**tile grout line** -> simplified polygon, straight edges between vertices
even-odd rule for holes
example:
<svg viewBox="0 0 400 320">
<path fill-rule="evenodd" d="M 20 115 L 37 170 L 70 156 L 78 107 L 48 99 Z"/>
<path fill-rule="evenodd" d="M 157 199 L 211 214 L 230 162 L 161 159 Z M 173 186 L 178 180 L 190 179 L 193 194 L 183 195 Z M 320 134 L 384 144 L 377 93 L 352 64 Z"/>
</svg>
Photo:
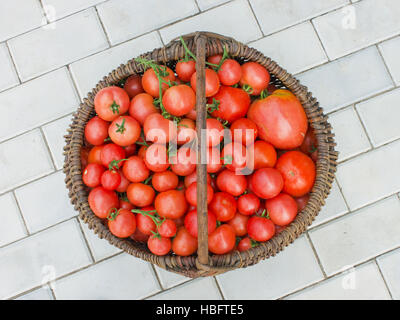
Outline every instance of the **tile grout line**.
<svg viewBox="0 0 400 320">
<path fill-rule="evenodd" d="M 57 168 L 54 157 L 48 144 L 48 142 L 43 131 L 42 126 L 38 127 L 40 133 L 46 147 L 46 148 L 51 160 L 51 162 L 53 166 L 54 171 L 57 171 Z"/>
<path fill-rule="evenodd" d="M 265 37 L 265 35 L 263 31 L 259 21 L 252 6 L 250 2 L 250 0 L 247 0 L 247 3 L 252 13 L 254 18 L 261 33 L 262 37 Z"/>
<path fill-rule="evenodd" d="M 79 220 L 78 216 L 75 216 L 75 219 L 79 227 L 79 229 L 83 238 L 85 244 L 89 253 L 91 259 L 93 264 L 96 261 L 94 257 L 94 255 L 91 249 L 88 241 L 85 234 L 82 226 Z"/>
<path fill-rule="evenodd" d="M 6 91 L 14 87 L 16 87 L 23 83 L 22 82 L 21 78 L 18 72 L 17 67 L 11 52 L 9 45 L 7 41 L 4 42 L 4 43 L 7 49 L 10 59 L 13 69 L 18 79 L 19 83 L 12 87 L 4 90 L 2 91 L 0 91 L 0 93 L 4 91 Z"/>
<path fill-rule="evenodd" d="M 194 2 L 199 12 L 202 12 L 202 10 L 201 10 L 197 0 L 194 0 Z"/>
<path fill-rule="evenodd" d="M 362 120 L 362 118 L 361 118 L 357 108 L 356 107 L 354 103 L 351 107 L 355 113 L 361 125 L 364 132 L 365 133 L 369 143 L 372 150 L 374 150 L 374 144 L 372 142 L 371 137 L 370 137 L 366 128 L 366 126 Z"/>
<path fill-rule="evenodd" d="M 390 69 L 387 63 L 379 46 L 382 42 L 376 44 L 375 45 L 384 65 L 386 70 L 392 81 L 394 86 L 396 86 L 396 83 L 391 72 L 390 73 Z"/>
<path fill-rule="evenodd" d="M 325 56 L 327 59 L 326 63 L 329 63 L 331 60 L 329 56 L 326 48 L 324 44 L 323 43 L 321 38 L 313 21 L 313 20 L 309 19 L 310 23 L 315 33 L 322 48 Z"/>
<path fill-rule="evenodd" d="M 170 291 L 173 289 L 183 286 L 183 285 L 188 283 L 191 282 L 198 280 L 199 279 L 193 279 L 189 278 L 191 279 L 186 280 L 183 282 L 177 284 L 168 288 L 166 288 L 162 291 L 143 297 L 141 300 L 147 300 L 149 298 L 156 296 L 156 295 Z"/>
<path fill-rule="evenodd" d="M 305 231 L 306 238 L 307 238 L 313 252 L 319 266 L 321 271 L 324 278 L 325 280 L 327 277 L 327 275 L 324 269 L 321 261 L 319 257 L 312 241 L 308 232 L 308 230 Z"/>
<path fill-rule="evenodd" d="M 222 300 L 227 300 L 224 295 L 221 287 L 216 277 L 217 276 L 213 276 L 213 278 L 217 287 L 218 290 L 221 296 Z"/>
<path fill-rule="evenodd" d="M 386 280 L 383 274 L 378 262 L 377 262 L 376 258 L 374 258 L 374 262 L 382 279 L 387 290 L 391 299 L 394 300 L 393 296 Z"/>
<path fill-rule="evenodd" d="M 164 39 L 163 41 L 159 28 L 156 32 L 162 45 L 165 46 Z"/>
<path fill-rule="evenodd" d="M 46 5 L 44 5 L 42 0 L 38 0 L 42 11 L 43 17 L 46 21 L 46 23 L 41 25 L 41 27 L 50 23 L 51 23 L 46 13 L 45 6 Z"/>
<path fill-rule="evenodd" d="M 22 222 L 26 232 L 26 236 L 20 239 L 13 241 L 15 242 L 26 238 L 30 236 L 31 234 L 27 225 L 27 223 L 23 214 L 22 209 L 20 205 L 14 189 L 14 190 L 11 191 L 11 193 L 17 206 Z M 8 243 L 3 246 L 0 247 L 1 248 L 3 248 L 7 246 L 13 242 L 9 243 Z"/>
<path fill-rule="evenodd" d="M 107 32 L 103 22 L 98 11 L 97 6 L 98 5 L 94 6 L 93 6 L 95 13 L 96 11 L 96 16 L 100 24 L 104 34 L 107 40 L 109 47 L 108 49 L 114 46 L 111 43 L 110 38 Z M 105 50 L 107 50 L 106 48 Z"/>
<path fill-rule="evenodd" d="M 150 263 L 152 269 L 155 277 L 161 289 L 160 293 L 161 292 L 163 292 L 165 290 L 163 286 L 159 276 L 153 263 Z"/>
</svg>

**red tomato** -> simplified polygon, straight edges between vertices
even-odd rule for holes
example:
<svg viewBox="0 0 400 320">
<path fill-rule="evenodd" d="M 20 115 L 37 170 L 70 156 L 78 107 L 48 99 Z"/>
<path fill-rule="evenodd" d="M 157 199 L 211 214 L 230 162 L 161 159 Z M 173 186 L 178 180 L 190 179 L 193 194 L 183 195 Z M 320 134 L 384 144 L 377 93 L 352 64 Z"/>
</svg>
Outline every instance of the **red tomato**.
<svg viewBox="0 0 400 320">
<path fill-rule="evenodd" d="M 207 149 L 207 172 L 210 173 L 215 173 L 219 172 L 223 165 L 221 158 L 220 149 L 218 148 L 212 148 L 212 147 Z"/>
<path fill-rule="evenodd" d="M 175 156 L 170 157 L 171 167 L 172 171 L 178 175 L 181 176 L 186 176 L 192 173 L 193 173 L 196 168 L 197 158 L 196 152 L 193 150 L 189 148 L 185 147 L 180 147 L 177 152 L 177 155 Z"/>
<path fill-rule="evenodd" d="M 140 212 L 138 212 L 136 216 L 137 228 L 143 235 L 149 236 L 153 234 L 153 232 L 156 232 L 156 225 L 154 221 L 150 216 L 154 216 L 155 212 L 155 210 L 153 206 L 146 206 L 148 207 L 143 207 Z"/>
<path fill-rule="evenodd" d="M 315 165 L 311 158 L 299 151 L 289 151 L 280 157 L 277 162 L 276 167 L 280 172 L 282 174 L 284 181 L 283 191 L 295 197 L 300 197 L 310 192 L 313 186 L 315 181 L 316 171 Z"/>
<path fill-rule="evenodd" d="M 220 87 L 220 81 L 218 75 L 214 70 L 206 68 L 205 71 L 205 96 L 207 97 L 211 97 L 215 95 L 218 91 Z M 192 76 L 190 82 L 192 88 L 196 93 L 196 77 L 197 73 L 195 72 Z"/>
<path fill-rule="evenodd" d="M 115 160 L 115 161 L 119 161 L 120 160 L 125 159 L 126 154 L 124 149 L 122 147 L 112 143 L 105 145 L 104 146 L 101 151 L 101 161 L 103 165 L 104 166 L 108 168 L 110 163 Z"/>
<path fill-rule="evenodd" d="M 102 165 L 101 157 L 101 153 L 103 146 L 104 145 L 99 145 L 101 146 L 95 146 L 89 151 L 88 158 L 88 163 L 96 163 Z"/>
<path fill-rule="evenodd" d="M 101 89 L 96 95 L 94 101 L 94 106 L 96 112 L 100 118 L 106 121 L 112 121 L 120 115 L 124 114 L 129 110 L 130 100 L 128 95 L 122 88 L 115 86 L 111 86 Z"/>
<path fill-rule="evenodd" d="M 182 116 L 186 114 L 195 107 L 196 97 L 195 93 L 191 87 L 187 85 L 182 84 L 168 88 L 163 95 L 162 101 L 166 111 L 172 115 L 177 116 Z"/>
<path fill-rule="evenodd" d="M 134 233 L 130 238 L 136 241 L 144 243 L 147 243 L 149 236 L 142 233 L 137 227 Z"/>
<path fill-rule="evenodd" d="M 152 204 L 155 196 L 155 192 L 153 188 L 151 186 L 141 183 L 131 183 L 128 187 L 126 192 L 129 200 L 132 204 L 138 207 L 143 207 L 148 206 Z"/>
<path fill-rule="evenodd" d="M 120 116 L 114 120 L 111 124 L 108 129 L 108 134 L 113 142 L 118 145 L 125 147 L 135 143 L 138 139 L 140 137 L 141 129 L 139 122 L 133 118 L 129 116 Z"/>
<path fill-rule="evenodd" d="M 234 230 L 230 225 L 224 224 L 214 230 L 214 232 L 209 235 L 208 239 L 208 243 L 209 251 L 215 254 L 225 254 L 231 251 L 235 246 L 236 242 L 236 238 Z"/>
<path fill-rule="evenodd" d="M 129 210 L 129 211 L 135 208 L 134 207 L 131 203 L 130 203 L 128 199 L 124 200 L 125 199 L 120 199 L 119 202 L 119 208 Z"/>
<path fill-rule="evenodd" d="M 82 179 L 85 185 L 92 188 L 99 186 L 101 183 L 101 177 L 103 173 L 105 170 L 104 166 L 101 165 L 96 163 L 90 163 L 92 164 L 88 164 L 84 171 L 82 175 Z"/>
<path fill-rule="evenodd" d="M 220 80 L 223 85 L 231 86 L 239 82 L 242 76 L 242 70 L 240 65 L 236 60 L 230 59 L 226 59 L 222 64 L 218 72 L 218 75 Z"/>
<path fill-rule="evenodd" d="M 240 80 L 240 86 L 246 85 L 251 87 L 251 95 L 259 95 L 263 90 L 267 88 L 270 80 L 270 75 L 266 68 L 259 64 L 255 62 L 248 62 L 241 65 L 242 71 L 242 76 Z"/>
<path fill-rule="evenodd" d="M 146 152 L 149 146 L 143 145 L 139 148 L 137 155 L 141 158 L 144 159 L 145 157 Z"/>
<path fill-rule="evenodd" d="M 134 182 L 141 182 L 146 180 L 149 176 L 150 172 L 142 158 L 138 156 L 130 156 L 124 163 L 124 167 L 123 165 L 122 171 L 124 175 L 129 181 Z"/>
<path fill-rule="evenodd" d="M 252 190 L 257 196 L 261 198 L 266 199 L 272 198 L 278 195 L 281 191 L 284 185 L 284 181 L 282 176 L 279 171 L 273 168 L 264 168 L 256 170 L 250 179 L 252 188 Z"/>
<path fill-rule="evenodd" d="M 146 70 L 143 75 L 142 78 L 142 84 L 143 88 L 147 93 L 156 98 L 160 97 L 159 96 L 159 81 L 153 69 L 149 68 L 151 69 Z M 165 66 L 160 66 L 161 69 L 167 73 L 167 75 L 162 77 L 161 78 L 166 81 L 175 81 L 175 76 L 173 71 L 169 68 Z M 164 91 L 169 87 L 167 83 L 162 83 L 162 91 Z"/>
<path fill-rule="evenodd" d="M 225 164 L 226 168 L 232 171 L 237 172 L 245 168 L 247 164 L 247 148 L 240 143 L 234 142 L 225 145 L 222 151 L 222 155 L 223 163 Z"/>
<path fill-rule="evenodd" d="M 309 200 L 310 196 L 310 194 L 306 194 L 303 196 L 294 198 L 295 202 L 296 201 L 298 209 L 298 212 L 301 212 L 306 206 Z"/>
<path fill-rule="evenodd" d="M 197 206 L 197 182 L 193 182 L 186 190 L 185 192 L 185 196 L 188 203 L 194 206 Z M 214 194 L 214 192 L 211 186 L 212 185 L 207 184 L 207 204 L 210 204 L 211 200 L 212 201 Z"/>
<path fill-rule="evenodd" d="M 219 65 L 219 64 L 222 59 L 222 54 L 216 54 L 218 55 L 209 56 L 207 59 L 207 61 L 213 64 L 218 65 Z"/>
<path fill-rule="evenodd" d="M 314 162 L 316 162 L 318 157 L 317 142 L 317 140 L 311 127 L 309 127 L 307 131 L 306 135 L 301 146 L 300 145 L 300 150 L 304 153 L 310 156 Z"/>
<path fill-rule="evenodd" d="M 158 233 L 163 237 L 169 238 L 174 237 L 177 231 L 177 227 L 174 221 L 170 219 L 165 219 L 162 223 L 157 229 Z"/>
<path fill-rule="evenodd" d="M 270 143 L 260 140 L 259 140 L 254 143 L 253 148 L 253 154 L 254 168 L 255 170 L 263 168 L 272 168 L 275 166 L 277 159 L 277 153 L 275 149 Z M 251 148 L 248 149 L 251 150 Z"/>
<path fill-rule="evenodd" d="M 160 113 L 160 111 L 153 103 L 154 99 L 153 98 L 150 94 L 146 93 L 140 93 L 133 98 L 130 104 L 129 113 L 130 116 L 134 118 L 143 126 L 144 123 L 147 117 L 151 114 L 156 113 Z"/>
<path fill-rule="evenodd" d="M 118 170 L 118 172 L 121 178 L 121 181 L 119 185 L 115 190 L 116 191 L 121 193 L 126 192 L 127 188 L 130 183 L 130 182 L 125 176 L 122 171 L 123 170 Z"/>
<path fill-rule="evenodd" d="M 136 144 L 132 144 L 124 147 L 126 153 L 126 157 L 129 157 L 135 154 L 136 152 Z"/>
<path fill-rule="evenodd" d="M 245 215 L 252 215 L 256 213 L 260 207 L 260 199 L 255 195 L 250 193 L 240 196 L 237 202 L 238 211 L 242 214 Z"/>
<path fill-rule="evenodd" d="M 240 195 L 246 190 L 247 186 L 247 181 L 244 175 L 237 175 L 233 172 L 229 170 L 226 169 L 220 173 L 219 174 L 217 178 L 217 186 L 219 190 L 229 193 L 234 196 L 238 196 Z"/>
<path fill-rule="evenodd" d="M 286 194 L 282 193 L 277 196 L 271 199 L 266 200 L 265 205 L 270 218 L 272 222 L 276 225 L 283 226 L 287 225 L 293 221 L 297 214 L 298 210 L 297 204 L 295 200 L 290 196 Z"/>
<path fill-rule="evenodd" d="M 117 208 L 119 205 L 119 200 L 117 194 L 113 191 L 106 190 L 102 187 L 96 187 L 90 191 L 88 198 L 89 206 L 96 216 L 102 219 L 106 219 L 112 208 Z"/>
<path fill-rule="evenodd" d="M 177 126 L 177 144 L 180 145 L 186 144 L 196 138 L 196 127 L 195 123 L 192 119 L 186 118 L 182 118 L 184 119 L 181 119 Z"/>
<path fill-rule="evenodd" d="M 211 115 L 216 118 L 226 120 L 230 123 L 245 116 L 249 108 L 250 104 L 250 96 L 243 90 L 239 88 L 235 88 L 227 86 L 221 86 L 221 87 L 217 94 L 211 98 L 209 98 L 208 103 L 212 103 L 212 98 L 220 102 L 218 110 L 213 111 Z"/>
<path fill-rule="evenodd" d="M 157 172 L 162 172 L 168 169 L 169 165 L 168 152 L 166 147 L 162 144 L 153 144 L 147 148 L 144 159 L 144 161 L 147 167 L 148 168 L 152 171 Z"/>
<path fill-rule="evenodd" d="M 247 223 L 249 219 L 249 216 L 240 214 L 241 213 L 236 213 L 234 217 L 230 220 L 227 223 L 234 229 L 236 236 L 243 236 L 247 234 Z"/>
<path fill-rule="evenodd" d="M 177 127 L 171 120 L 165 119 L 161 114 L 155 113 L 147 116 L 144 122 L 143 127 L 144 133 L 147 141 L 151 141 L 157 143 L 166 143 L 172 140 L 176 137 L 177 131 Z"/>
<path fill-rule="evenodd" d="M 306 114 L 300 102 L 290 91 L 279 89 L 267 97 L 253 102 L 248 111 L 248 118 L 255 122 L 258 128 L 259 138 L 272 144 L 275 148 L 282 149 L 292 149 L 298 147 L 302 144 L 308 128 L 308 122 Z"/>
<path fill-rule="evenodd" d="M 246 238 L 241 239 L 237 247 L 238 251 L 242 252 L 251 249 L 253 247 L 252 240 L 248 237 L 244 237 Z"/>
<path fill-rule="evenodd" d="M 96 116 L 91 119 L 88 122 L 85 127 L 85 137 L 88 142 L 93 145 L 100 145 L 104 143 L 104 141 L 108 136 L 108 132 L 109 122 L 106 121 L 102 119 L 97 116 Z"/>
<path fill-rule="evenodd" d="M 150 251 L 154 254 L 160 256 L 166 255 L 171 249 L 171 239 L 160 236 L 153 235 L 149 237 L 147 244 Z"/>
<path fill-rule="evenodd" d="M 198 227 L 197 214 L 197 210 L 195 209 L 190 211 L 186 214 L 184 221 L 184 225 L 187 230 L 193 237 L 197 238 L 198 236 Z M 216 217 L 214 213 L 212 211 L 208 210 L 207 216 L 208 224 L 208 234 L 211 234 L 216 228 Z"/>
<path fill-rule="evenodd" d="M 182 216 L 186 213 L 188 206 L 187 202 L 183 193 L 177 190 L 167 190 L 169 191 L 162 192 L 157 195 L 155 199 L 154 205 L 157 212 L 160 216 L 170 219 L 176 219 Z"/>
<path fill-rule="evenodd" d="M 216 120 L 218 119 L 209 118 L 207 119 L 206 120 L 206 133 L 207 145 L 208 147 L 212 147 L 216 146 L 223 140 L 224 134 L 224 128 L 220 121 Z"/>
<path fill-rule="evenodd" d="M 248 236 L 254 240 L 262 242 L 270 240 L 274 235 L 275 233 L 275 227 L 273 222 L 265 217 L 256 216 L 252 216 L 248 221 L 247 226 Z"/>
<path fill-rule="evenodd" d="M 185 82 L 189 82 L 193 74 L 196 70 L 196 64 L 194 60 L 185 61 L 181 60 L 182 61 L 178 61 L 175 68 L 177 74 L 179 78 L 180 79 Z"/>
<path fill-rule="evenodd" d="M 136 228 L 136 219 L 134 214 L 131 211 L 124 209 L 115 210 L 113 212 L 111 212 L 108 218 L 108 226 L 111 233 L 118 237 L 122 238 L 126 238 L 131 236 L 135 232 Z"/>
<path fill-rule="evenodd" d="M 81 168 L 85 168 L 88 164 L 88 159 L 90 148 L 86 147 L 81 147 L 80 153 L 81 167 Z"/>
<path fill-rule="evenodd" d="M 246 118 L 241 118 L 239 119 L 234 121 L 230 127 L 232 138 L 234 142 L 240 143 L 246 146 L 251 146 L 249 145 L 253 144 L 256 139 L 258 134 L 258 130 L 256 124 L 252 121 Z"/>
<path fill-rule="evenodd" d="M 130 75 L 126 80 L 124 86 L 124 90 L 126 91 L 130 98 L 131 99 L 135 97 L 137 95 L 144 92 L 144 90 L 142 84 L 142 77 L 139 75 Z"/>
<path fill-rule="evenodd" d="M 175 237 L 172 242 L 172 249 L 174 253 L 180 256 L 188 256 L 193 254 L 197 251 L 198 243 L 197 239 L 195 237 L 191 236 L 189 232 L 183 227 L 181 227 L 178 231 L 176 236 Z"/>
<path fill-rule="evenodd" d="M 234 197 L 228 193 L 224 192 L 217 192 L 216 194 L 215 192 L 213 199 L 210 204 L 209 207 L 215 214 L 218 221 L 222 221 L 223 222 L 231 220 L 235 215 L 237 209 L 237 205 L 236 201 Z"/>
<path fill-rule="evenodd" d="M 189 187 L 192 183 L 197 181 L 197 174 L 195 170 L 194 172 L 189 175 L 185 176 L 184 180 L 184 184 L 186 188 Z M 209 174 L 207 174 L 207 183 L 210 184 L 211 182 L 211 178 Z"/>
<path fill-rule="evenodd" d="M 115 190 L 119 185 L 121 181 L 121 177 L 117 171 L 111 170 L 108 170 L 104 171 L 101 177 L 101 183 L 103 187 L 107 190 Z"/>
<path fill-rule="evenodd" d="M 159 192 L 162 192 L 170 190 L 175 189 L 177 188 L 179 183 L 179 178 L 174 172 L 167 170 L 166 171 L 154 173 L 152 177 L 152 184 L 154 189 Z"/>
</svg>

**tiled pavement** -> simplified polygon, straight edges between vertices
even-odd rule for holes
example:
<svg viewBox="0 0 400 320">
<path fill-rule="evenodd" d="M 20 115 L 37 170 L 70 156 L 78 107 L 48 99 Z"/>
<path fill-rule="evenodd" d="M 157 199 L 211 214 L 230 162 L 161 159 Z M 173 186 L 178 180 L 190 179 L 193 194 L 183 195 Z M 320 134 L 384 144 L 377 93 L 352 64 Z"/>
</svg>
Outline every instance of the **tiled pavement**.
<svg viewBox="0 0 400 320">
<path fill-rule="evenodd" d="M 215 299 L 400 299 L 400 88 L 400 18 L 400 2 L 396 0 L 170 0 L 17 0 L 0 2 L 0 194 L 0 298 L 35 299 L 145 299 L 180 299 L 184 298 Z M 277 256 L 247 269 L 234 271 L 214 278 L 192 280 L 167 272 L 121 252 L 96 236 L 81 223 L 69 202 L 63 181 L 62 164 L 63 134 L 78 103 L 102 76 L 130 58 L 164 44 L 178 35 L 197 30 L 209 30 L 232 36 L 262 51 L 283 65 L 309 87 L 330 117 L 337 139 L 340 158 L 336 182 L 324 208 L 308 232 Z"/>
</svg>

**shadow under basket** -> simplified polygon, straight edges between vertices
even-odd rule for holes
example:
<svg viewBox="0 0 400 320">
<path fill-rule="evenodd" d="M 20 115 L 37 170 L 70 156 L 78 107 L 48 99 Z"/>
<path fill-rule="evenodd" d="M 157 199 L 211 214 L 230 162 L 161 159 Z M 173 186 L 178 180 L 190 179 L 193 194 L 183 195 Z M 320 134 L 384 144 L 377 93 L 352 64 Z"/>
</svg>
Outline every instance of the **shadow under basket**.
<svg viewBox="0 0 400 320">
<path fill-rule="evenodd" d="M 314 220 L 330 191 L 336 169 L 338 153 L 334 149 L 334 135 L 331 131 L 331 127 L 317 101 L 299 81 L 262 53 L 231 38 L 208 32 L 198 32 L 182 36 L 189 49 L 196 54 L 197 85 L 196 90 L 197 130 L 205 129 L 206 115 L 205 80 L 205 61 L 207 56 L 222 54 L 225 46 L 229 56 L 241 62 L 254 61 L 264 66 L 271 75 L 271 83 L 277 87 L 289 89 L 301 102 L 307 115 L 309 123 L 317 139 L 318 158 L 316 164 L 316 179 L 307 205 L 285 229 L 270 240 L 243 252 L 236 251 L 223 255 L 213 255 L 208 252 L 207 231 L 206 176 L 206 164 L 197 164 L 198 188 L 197 192 L 199 233 L 197 254 L 186 257 L 177 256 L 171 253 L 165 256 L 156 256 L 150 252 L 145 244 L 133 240 L 115 237 L 101 219 L 95 216 L 88 204 L 88 189 L 82 182 L 81 147 L 85 145 L 84 130 L 86 123 L 95 115 L 94 106 L 94 98 L 97 92 L 105 87 L 118 84 L 129 76 L 143 73 L 145 68 L 133 59 L 122 65 L 101 80 L 83 101 L 75 114 L 65 137 L 66 143 L 64 149 L 65 161 L 64 166 L 65 180 L 72 203 L 79 212 L 79 217 L 101 238 L 107 239 L 111 244 L 134 256 L 154 264 L 166 270 L 193 278 L 217 275 L 228 271 L 253 265 L 278 253 L 300 236 Z M 160 64 L 165 64 L 173 69 L 177 61 L 185 57 L 185 51 L 181 41 L 177 38 L 164 47 L 156 49 L 140 56 Z M 198 143 L 197 150 L 198 154 L 205 151 L 205 146 Z"/>
</svg>

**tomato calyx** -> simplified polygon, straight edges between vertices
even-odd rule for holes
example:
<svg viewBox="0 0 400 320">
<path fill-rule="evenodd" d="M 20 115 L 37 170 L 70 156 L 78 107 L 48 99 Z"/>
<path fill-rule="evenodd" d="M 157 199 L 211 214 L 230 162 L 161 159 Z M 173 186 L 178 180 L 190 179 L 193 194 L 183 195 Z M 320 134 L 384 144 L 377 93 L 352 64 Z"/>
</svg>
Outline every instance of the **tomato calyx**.
<svg viewBox="0 0 400 320">
<path fill-rule="evenodd" d="M 129 202 L 129 200 L 127 196 L 126 192 L 117 192 L 117 195 L 120 200 L 124 201 Z"/>
<path fill-rule="evenodd" d="M 230 154 L 226 155 L 225 156 L 220 158 L 224 162 L 223 167 L 226 167 L 224 166 L 229 165 L 233 163 L 233 159 L 232 155 L 228 155 Z"/>
<path fill-rule="evenodd" d="M 214 98 L 213 99 L 211 104 L 206 104 L 207 112 L 210 114 L 215 111 L 219 110 L 220 101 Z"/>
<path fill-rule="evenodd" d="M 136 213 L 138 213 L 144 216 L 146 216 L 152 219 L 152 220 L 157 227 L 157 228 L 161 226 L 162 224 L 166 219 L 164 216 L 161 220 L 161 218 L 158 214 L 156 210 L 149 210 L 147 211 L 139 209 L 132 209 L 131 212 Z M 152 232 L 154 233 L 153 230 Z M 154 214 L 151 214 L 152 213 Z"/>
<path fill-rule="evenodd" d="M 265 89 L 261 91 L 260 95 L 260 99 L 264 99 L 268 97 L 270 94 L 267 89 Z"/>
<path fill-rule="evenodd" d="M 254 89 L 248 84 L 244 84 L 242 87 L 243 90 L 247 93 L 251 95 L 254 91 Z"/>
<path fill-rule="evenodd" d="M 104 140 L 105 143 L 108 142 L 112 141 L 110 137 L 108 137 L 105 139 Z"/>
<path fill-rule="evenodd" d="M 125 126 L 125 118 L 123 118 L 122 123 L 119 125 L 120 124 L 116 123 L 117 128 L 116 132 L 119 133 L 123 134 L 126 129 Z"/>
<path fill-rule="evenodd" d="M 223 54 L 221 59 L 218 65 L 215 69 L 216 72 L 218 72 L 225 60 L 229 58 L 229 54 L 228 53 L 225 44 L 223 47 Z"/>
<path fill-rule="evenodd" d="M 109 213 L 107 217 L 107 220 L 112 221 L 114 221 L 117 217 L 118 216 L 121 209 L 112 208 Z"/>
<path fill-rule="evenodd" d="M 268 219 L 270 219 L 269 213 L 268 213 L 267 209 L 264 209 L 260 215 L 258 216 Z"/>
<path fill-rule="evenodd" d="M 250 238 L 251 246 L 252 248 L 257 247 L 259 244 L 259 242 L 255 240 L 251 239 Z"/>
<path fill-rule="evenodd" d="M 114 100 L 113 102 L 110 106 L 111 111 L 112 109 L 113 114 L 117 113 L 118 115 L 119 113 L 120 104 L 119 106 Z"/>
<path fill-rule="evenodd" d="M 119 169 L 120 169 L 119 164 L 120 162 L 128 160 L 129 159 L 122 159 L 118 160 L 112 160 L 109 164 L 108 169 L 111 171 L 115 171 Z"/>
</svg>

